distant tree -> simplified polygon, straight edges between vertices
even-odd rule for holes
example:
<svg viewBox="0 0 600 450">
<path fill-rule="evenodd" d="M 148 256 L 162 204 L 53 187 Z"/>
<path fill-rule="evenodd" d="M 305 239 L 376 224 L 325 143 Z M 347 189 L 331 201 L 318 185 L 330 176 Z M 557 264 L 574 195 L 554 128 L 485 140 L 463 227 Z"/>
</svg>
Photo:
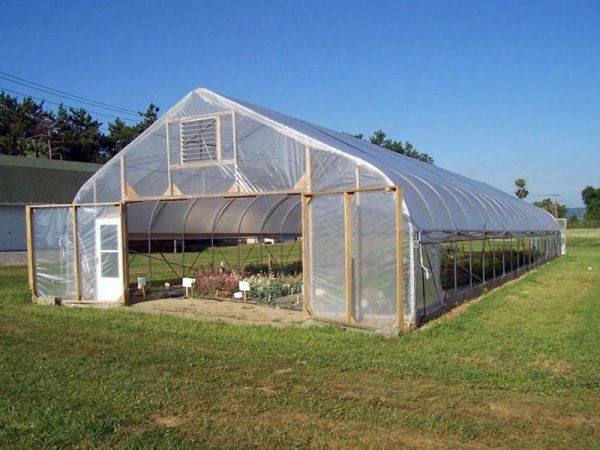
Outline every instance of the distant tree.
<svg viewBox="0 0 600 450">
<path fill-rule="evenodd" d="M 407 140 L 404 144 L 400 141 L 388 139 L 386 133 L 380 129 L 375 131 L 369 139 L 369 142 L 400 154 L 416 159 L 420 160 L 429 164 L 434 164 L 434 159 L 429 154 L 420 152 L 409 142 Z M 364 134 L 360 133 L 356 134 L 352 134 L 352 136 L 360 140 L 364 140 Z"/>
<path fill-rule="evenodd" d="M 523 199 L 526 198 L 529 193 L 529 192 L 526 188 L 526 180 L 520 178 L 515 180 L 515 184 L 517 188 L 515 192 L 515 194 L 519 199 Z"/>
<path fill-rule="evenodd" d="M 44 111 L 43 102 L 38 103 L 29 97 L 25 97 L 22 101 L 0 91 L 0 154 L 25 155 L 32 154 L 36 156 L 45 149 L 51 137 L 52 124 L 54 118 L 52 112 Z"/>
<path fill-rule="evenodd" d="M 137 113 L 141 116 L 141 121 L 134 125 L 128 125 L 119 118 L 108 124 L 108 131 L 107 140 L 108 144 L 104 158 L 109 159 L 123 149 L 151 125 L 156 121 L 158 117 L 159 107 L 151 103 L 145 111 Z"/>
<path fill-rule="evenodd" d="M 549 198 L 539 201 L 534 202 L 534 205 L 541 208 L 546 210 L 556 218 L 566 218 L 568 209 L 566 205 L 559 204 L 557 201 L 553 201 Z"/>
<path fill-rule="evenodd" d="M 569 223 L 574 224 L 578 223 L 580 219 L 579 218 L 577 215 L 577 214 L 574 213 L 569 216 L 568 221 Z"/>
<path fill-rule="evenodd" d="M 101 122 L 95 119 L 83 108 L 66 108 L 61 104 L 57 110 L 55 126 L 56 134 L 56 144 L 55 151 L 59 154 L 62 159 L 87 162 L 103 162 L 102 156 L 106 151 L 106 139 L 100 130 Z"/>
<path fill-rule="evenodd" d="M 600 188 L 595 188 L 591 186 L 587 186 L 582 192 L 582 199 L 586 207 L 586 210 L 584 218 L 586 220 L 600 220 Z"/>
<path fill-rule="evenodd" d="M 45 109 L 43 100 L 38 103 L 28 96 L 20 100 L 0 90 L 0 154 L 16 155 L 93 162 L 104 162 L 122 149 L 157 120 L 159 108 L 151 102 L 145 111 L 139 113 L 140 121 L 133 125 L 127 125 L 119 118 L 109 125 L 109 135 L 103 134 L 100 128 L 102 123 L 95 119 L 83 108 L 73 108 L 60 105 L 55 112 Z"/>
</svg>

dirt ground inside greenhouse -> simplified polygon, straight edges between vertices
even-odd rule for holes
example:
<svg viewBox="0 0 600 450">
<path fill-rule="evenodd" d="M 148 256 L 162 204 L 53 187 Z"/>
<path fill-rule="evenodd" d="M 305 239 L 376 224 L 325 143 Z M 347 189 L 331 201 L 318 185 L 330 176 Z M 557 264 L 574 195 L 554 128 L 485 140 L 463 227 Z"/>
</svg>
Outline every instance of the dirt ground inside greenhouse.
<svg viewBox="0 0 600 450">
<path fill-rule="evenodd" d="M 270 325 L 276 327 L 302 326 L 307 318 L 304 312 L 300 311 L 240 301 L 222 301 L 207 299 L 185 298 L 162 299 L 141 301 L 129 307 L 136 311 L 174 316 L 197 320 L 221 322 L 236 324 L 257 325 Z"/>
</svg>

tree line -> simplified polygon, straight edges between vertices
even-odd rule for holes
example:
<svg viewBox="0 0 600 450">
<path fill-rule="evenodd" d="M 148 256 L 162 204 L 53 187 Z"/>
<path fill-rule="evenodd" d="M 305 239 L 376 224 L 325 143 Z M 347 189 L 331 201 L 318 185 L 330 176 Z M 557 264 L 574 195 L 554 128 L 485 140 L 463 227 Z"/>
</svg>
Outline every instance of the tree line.
<svg viewBox="0 0 600 450">
<path fill-rule="evenodd" d="M 0 90 L 0 154 L 15 155 L 86 162 L 105 163 L 158 119 L 159 107 L 151 103 L 145 111 L 139 113 L 139 122 L 130 126 L 118 117 L 107 125 L 108 133 L 101 131 L 102 123 L 96 119 L 82 107 L 76 108 L 59 105 L 56 111 L 46 109 L 43 100 L 38 102 L 27 96 L 21 100 Z"/>
<path fill-rule="evenodd" d="M 429 154 L 418 151 L 411 143 L 407 141 L 403 144 L 401 141 L 389 139 L 386 134 L 382 129 L 378 129 L 366 140 L 364 134 L 360 133 L 356 134 L 349 134 L 358 139 L 367 141 L 374 144 L 395 152 L 430 164 L 434 164 L 434 159 Z"/>
<path fill-rule="evenodd" d="M 581 193 L 583 202 L 586 208 L 584 220 L 600 220 L 600 188 L 596 188 L 592 186 L 587 186 Z M 548 211 L 556 218 L 567 218 L 568 209 L 567 206 L 549 198 L 539 201 L 535 201 L 533 204 Z M 515 180 L 515 194 L 519 199 L 524 199 L 529 193 L 526 187 L 526 179 L 519 178 Z M 579 218 L 575 216 L 568 219 L 571 221 L 575 221 Z"/>
</svg>

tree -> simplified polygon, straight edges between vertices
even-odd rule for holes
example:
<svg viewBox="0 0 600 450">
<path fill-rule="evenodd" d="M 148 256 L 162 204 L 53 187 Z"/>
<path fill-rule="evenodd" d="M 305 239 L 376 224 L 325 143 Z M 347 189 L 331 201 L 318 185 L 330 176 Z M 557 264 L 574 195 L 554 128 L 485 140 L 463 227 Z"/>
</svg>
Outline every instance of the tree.
<svg viewBox="0 0 600 450">
<path fill-rule="evenodd" d="M 526 188 L 526 180 L 520 178 L 515 180 L 515 184 L 517 188 L 515 192 L 515 195 L 520 199 L 524 199 L 529 193 L 529 192 Z"/>
<path fill-rule="evenodd" d="M 56 111 L 46 110 L 43 101 L 38 103 L 28 96 L 21 100 L 17 97 L 13 97 L 0 90 L 0 154 L 4 154 L 92 162 L 104 162 L 120 151 L 157 120 L 159 108 L 152 102 L 145 111 L 139 113 L 140 121 L 133 125 L 127 125 L 119 118 L 108 125 L 109 135 L 103 134 L 100 128 L 103 124 L 95 119 L 83 108 L 73 108 L 59 105 Z"/>
<path fill-rule="evenodd" d="M 54 118 L 52 112 L 44 111 L 43 102 L 37 103 L 31 97 L 26 97 L 21 101 L 16 97 L 12 97 L 0 90 L 0 154 L 25 155 L 32 154 L 36 156 L 45 149 L 51 134 L 52 123 Z"/>
<path fill-rule="evenodd" d="M 567 216 L 567 212 L 568 208 L 564 205 L 560 204 L 556 201 L 552 201 L 550 198 L 546 198 L 546 199 L 539 201 L 534 202 L 534 205 L 541 208 L 546 210 L 556 218 L 564 218 Z"/>
<path fill-rule="evenodd" d="M 87 162 L 103 162 L 103 156 L 106 152 L 106 138 L 102 133 L 100 129 L 101 123 L 93 118 L 84 108 L 66 108 L 62 105 L 59 105 L 56 117 L 55 126 L 56 134 L 55 151 L 62 159 Z"/>
<path fill-rule="evenodd" d="M 584 218 L 586 220 L 600 220 L 600 188 L 595 188 L 591 186 L 587 186 L 582 192 L 582 199 L 586 207 L 586 210 Z"/>
<path fill-rule="evenodd" d="M 375 131 L 369 139 L 369 142 L 392 151 L 430 164 L 434 164 L 434 159 L 426 153 L 419 152 L 411 143 L 407 141 L 403 144 L 399 141 L 388 139 L 386 133 L 380 129 Z M 351 135 L 354 137 L 361 140 L 365 140 L 363 133 L 361 133 Z"/>
<path fill-rule="evenodd" d="M 125 122 L 118 118 L 114 121 L 108 124 L 108 129 L 109 133 L 107 137 L 108 142 L 107 151 L 103 158 L 109 159 L 120 151 L 136 138 L 151 125 L 156 121 L 158 117 L 159 107 L 151 103 L 145 111 L 137 113 L 142 117 L 142 121 L 134 125 L 127 125 Z"/>
</svg>

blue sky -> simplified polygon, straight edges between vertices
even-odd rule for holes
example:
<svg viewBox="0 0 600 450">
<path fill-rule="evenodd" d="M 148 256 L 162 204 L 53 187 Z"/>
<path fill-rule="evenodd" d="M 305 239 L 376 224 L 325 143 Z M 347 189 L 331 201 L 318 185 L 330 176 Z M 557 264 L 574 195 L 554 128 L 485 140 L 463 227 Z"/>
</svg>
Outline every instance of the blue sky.
<svg viewBox="0 0 600 450">
<path fill-rule="evenodd" d="M 527 178 L 531 202 L 556 193 L 567 206 L 581 206 L 580 191 L 587 185 L 600 186 L 600 1 L 342 1 L 118 1 L 28 2 L 2 0 L 3 25 L 0 32 L 1 71 L 62 90 L 138 111 L 155 101 L 165 111 L 190 90 L 200 86 L 250 101 L 341 131 L 370 133 L 381 127 L 393 138 L 410 141 L 420 150 L 430 153 L 441 167 L 475 178 L 510 192 L 515 178 Z M 0 79 L 0 87 L 41 96 L 54 101 L 61 100 Z"/>
</svg>

